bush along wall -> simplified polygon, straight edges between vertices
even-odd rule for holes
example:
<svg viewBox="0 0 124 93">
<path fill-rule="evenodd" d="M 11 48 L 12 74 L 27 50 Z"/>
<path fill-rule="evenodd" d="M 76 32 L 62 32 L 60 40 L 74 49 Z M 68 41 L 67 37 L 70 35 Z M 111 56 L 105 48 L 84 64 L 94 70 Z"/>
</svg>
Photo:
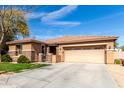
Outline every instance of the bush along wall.
<svg viewBox="0 0 124 93">
<path fill-rule="evenodd" d="M 122 62 L 122 60 L 120 59 L 115 59 L 114 62 L 116 64 L 121 64 Z"/>
<path fill-rule="evenodd" d="M 19 63 L 30 63 L 30 61 L 26 56 L 22 55 L 17 59 L 18 64 Z"/>
<path fill-rule="evenodd" d="M 3 54 L 5 55 L 2 55 L 1 60 L 3 62 L 12 62 L 12 58 L 7 54 Z"/>
</svg>

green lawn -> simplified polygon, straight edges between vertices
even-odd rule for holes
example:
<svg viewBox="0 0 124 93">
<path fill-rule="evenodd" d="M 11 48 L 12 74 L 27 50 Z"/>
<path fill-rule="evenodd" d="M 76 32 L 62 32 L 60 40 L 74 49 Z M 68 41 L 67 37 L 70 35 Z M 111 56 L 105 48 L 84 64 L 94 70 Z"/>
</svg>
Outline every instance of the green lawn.
<svg viewBox="0 0 124 93">
<path fill-rule="evenodd" d="M 25 64 L 27 63 L 19 64 L 5 63 L 0 63 L 0 71 L 11 72 L 21 72 L 22 70 L 29 69 L 33 69 L 42 67 L 47 66 L 49 65 L 47 64 Z"/>
</svg>

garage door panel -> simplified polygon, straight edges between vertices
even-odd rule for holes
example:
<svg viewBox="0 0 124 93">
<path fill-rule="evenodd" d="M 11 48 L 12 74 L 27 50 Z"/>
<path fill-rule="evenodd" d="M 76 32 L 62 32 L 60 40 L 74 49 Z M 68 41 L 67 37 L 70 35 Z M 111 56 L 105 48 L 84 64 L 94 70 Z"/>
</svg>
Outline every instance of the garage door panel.
<svg viewBox="0 0 124 93">
<path fill-rule="evenodd" d="M 104 63 L 105 59 L 104 57 L 104 53 L 105 53 L 103 49 L 98 49 L 94 50 L 65 50 L 65 61 L 68 62 L 79 62 L 94 63 Z"/>
</svg>

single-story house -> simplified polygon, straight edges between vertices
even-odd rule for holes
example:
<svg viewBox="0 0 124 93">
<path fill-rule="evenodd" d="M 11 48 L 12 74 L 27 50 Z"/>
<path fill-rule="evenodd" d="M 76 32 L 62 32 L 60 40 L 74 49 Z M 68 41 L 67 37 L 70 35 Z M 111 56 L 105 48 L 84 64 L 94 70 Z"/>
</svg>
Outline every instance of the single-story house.
<svg viewBox="0 0 124 93">
<path fill-rule="evenodd" d="M 17 59 L 20 55 L 24 55 L 30 59 L 30 61 L 35 62 L 55 62 L 53 63 L 60 62 L 76 62 L 93 63 L 106 63 L 104 64 L 114 63 L 113 52 L 115 48 L 115 41 L 116 41 L 118 37 L 114 36 L 65 36 L 63 37 L 55 38 L 41 41 L 30 38 L 26 38 L 22 40 L 17 40 L 9 42 L 6 43 L 9 45 L 9 54 L 13 59 L 13 61 L 17 61 Z"/>
</svg>

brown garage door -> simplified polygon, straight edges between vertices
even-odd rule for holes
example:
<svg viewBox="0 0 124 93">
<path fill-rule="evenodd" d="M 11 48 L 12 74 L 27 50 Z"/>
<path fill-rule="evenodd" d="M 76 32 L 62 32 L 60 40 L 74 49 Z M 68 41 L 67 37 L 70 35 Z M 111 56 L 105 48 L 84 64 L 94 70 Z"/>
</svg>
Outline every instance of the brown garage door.
<svg viewBox="0 0 124 93">
<path fill-rule="evenodd" d="M 64 57 L 65 55 L 65 62 L 77 62 L 92 63 L 105 63 L 105 53 L 104 49 L 96 49 L 90 50 L 91 49 L 87 50 L 65 50 L 64 55 L 65 53 Z"/>
</svg>

